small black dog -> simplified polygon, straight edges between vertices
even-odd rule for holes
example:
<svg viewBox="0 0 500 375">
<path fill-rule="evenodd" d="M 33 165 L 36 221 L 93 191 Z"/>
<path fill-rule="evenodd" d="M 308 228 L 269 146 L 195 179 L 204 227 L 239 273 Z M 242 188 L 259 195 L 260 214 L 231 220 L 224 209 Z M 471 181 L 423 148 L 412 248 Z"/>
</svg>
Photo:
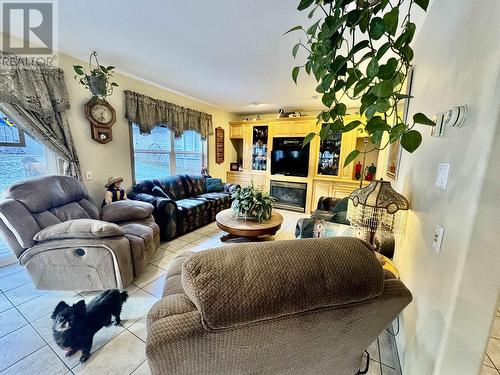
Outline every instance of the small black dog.
<svg viewBox="0 0 500 375">
<path fill-rule="evenodd" d="M 116 326 L 120 323 L 120 315 L 123 303 L 128 299 L 128 292 L 121 292 L 115 289 L 111 289 L 103 292 L 97 296 L 86 306 L 85 301 L 82 300 L 70 306 L 63 301 L 59 302 L 51 316 L 53 320 L 53 335 L 58 346 L 67 352 L 65 357 L 69 357 L 81 349 L 82 353 L 80 360 L 81 363 L 85 362 L 90 356 L 91 349 L 94 335 L 103 327 L 108 326 L 112 323 L 112 316 L 114 316 Z"/>
</svg>

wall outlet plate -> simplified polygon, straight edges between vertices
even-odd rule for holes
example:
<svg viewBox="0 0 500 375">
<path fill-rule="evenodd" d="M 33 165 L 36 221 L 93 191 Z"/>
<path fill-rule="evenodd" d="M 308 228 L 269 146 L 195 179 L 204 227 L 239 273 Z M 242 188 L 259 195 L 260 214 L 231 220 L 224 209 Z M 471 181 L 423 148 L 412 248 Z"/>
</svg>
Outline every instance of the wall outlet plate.
<svg viewBox="0 0 500 375">
<path fill-rule="evenodd" d="M 438 169 L 438 171 L 435 185 L 439 188 L 445 190 L 446 190 L 447 186 L 448 178 L 450 167 L 450 163 L 440 163 Z"/>
<path fill-rule="evenodd" d="M 92 171 L 88 170 L 86 170 L 85 173 L 85 179 L 88 181 L 93 180 L 93 176 Z"/>
<path fill-rule="evenodd" d="M 434 236 L 433 241 L 432 247 L 436 253 L 440 253 L 441 249 L 442 242 L 444 234 L 444 229 L 441 225 L 437 224 L 435 228 Z"/>
</svg>

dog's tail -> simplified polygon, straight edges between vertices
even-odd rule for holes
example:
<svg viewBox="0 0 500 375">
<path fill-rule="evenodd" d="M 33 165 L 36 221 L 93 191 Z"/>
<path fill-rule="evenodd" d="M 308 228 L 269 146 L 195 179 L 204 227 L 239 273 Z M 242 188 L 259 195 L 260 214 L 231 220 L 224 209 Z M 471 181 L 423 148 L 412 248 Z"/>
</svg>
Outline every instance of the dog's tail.
<svg viewBox="0 0 500 375">
<path fill-rule="evenodd" d="M 121 300 L 122 298 L 122 303 L 126 302 L 126 300 L 127 300 L 129 296 L 127 291 L 123 291 L 125 292 L 120 292 Z"/>
</svg>

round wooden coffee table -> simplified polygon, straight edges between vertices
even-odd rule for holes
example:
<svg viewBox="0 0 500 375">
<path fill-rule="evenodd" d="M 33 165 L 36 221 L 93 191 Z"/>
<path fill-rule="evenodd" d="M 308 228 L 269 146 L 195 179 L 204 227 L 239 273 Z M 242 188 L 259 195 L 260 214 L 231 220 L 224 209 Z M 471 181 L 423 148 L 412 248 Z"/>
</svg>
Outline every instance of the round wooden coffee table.
<svg viewBox="0 0 500 375">
<path fill-rule="evenodd" d="M 227 209 L 220 212 L 216 215 L 216 221 L 219 228 L 228 233 L 228 234 L 221 236 L 221 241 L 224 242 L 231 239 L 240 238 L 245 238 L 254 241 L 258 241 L 261 237 L 269 235 L 274 235 L 280 228 L 284 218 L 278 212 L 273 212 L 270 220 L 263 222 L 244 220 L 235 218 L 233 209 Z"/>
</svg>

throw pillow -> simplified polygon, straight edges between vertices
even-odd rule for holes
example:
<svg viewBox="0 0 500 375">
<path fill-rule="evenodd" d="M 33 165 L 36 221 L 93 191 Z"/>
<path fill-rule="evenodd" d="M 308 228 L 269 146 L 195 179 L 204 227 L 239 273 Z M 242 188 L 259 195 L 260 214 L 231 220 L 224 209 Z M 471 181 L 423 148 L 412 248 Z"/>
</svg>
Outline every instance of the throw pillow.
<svg viewBox="0 0 500 375">
<path fill-rule="evenodd" d="M 154 186 L 152 190 L 152 195 L 157 197 L 161 197 L 169 199 L 174 200 L 171 194 L 167 192 L 165 192 L 162 188 L 158 186 Z"/>
<path fill-rule="evenodd" d="M 350 221 L 347 218 L 347 211 L 336 212 L 335 215 L 329 220 L 332 222 L 340 224 L 350 225 Z"/>
<path fill-rule="evenodd" d="M 205 179 L 206 185 L 206 189 L 207 193 L 217 192 L 221 192 L 224 191 L 224 186 L 222 182 L 222 179 L 218 178 L 207 178 Z"/>
<path fill-rule="evenodd" d="M 124 230 L 115 224 L 98 220 L 88 219 L 76 219 L 74 220 L 70 220 L 49 226 L 35 234 L 33 239 L 36 241 L 41 241 L 57 239 L 78 238 L 103 238 L 107 237 L 120 236 L 124 235 Z"/>
<path fill-rule="evenodd" d="M 149 217 L 152 213 L 154 208 L 151 204 L 144 202 L 140 201 L 128 200 L 123 200 L 108 204 L 103 207 L 101 215 L 103 221 L 114 222 L 112 223 L 137 219 L 143 219 Z"/>
<path fill-rule="evenodd" d="M 333 211 L 335 213 L 344 212 L 342 211 L 347 211 L 349 197 L 344 197 L 346 198 L 343 198 L 334 206 Z"/>
</svg>

